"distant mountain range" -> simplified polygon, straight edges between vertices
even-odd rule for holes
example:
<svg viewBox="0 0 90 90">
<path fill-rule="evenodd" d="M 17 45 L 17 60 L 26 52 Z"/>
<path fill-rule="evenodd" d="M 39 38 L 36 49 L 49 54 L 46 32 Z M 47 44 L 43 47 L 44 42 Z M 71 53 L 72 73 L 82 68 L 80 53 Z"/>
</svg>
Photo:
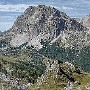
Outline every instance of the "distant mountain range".
<svg viewBox="0 0 90 90">
<path fill-rule="evenodd" d="M 79 19 L 75 19 L 84 26 L 88 28 L 89 30 L 90 28 L 90 15 L 87 15 L 86 17 Z"/>
</svg>

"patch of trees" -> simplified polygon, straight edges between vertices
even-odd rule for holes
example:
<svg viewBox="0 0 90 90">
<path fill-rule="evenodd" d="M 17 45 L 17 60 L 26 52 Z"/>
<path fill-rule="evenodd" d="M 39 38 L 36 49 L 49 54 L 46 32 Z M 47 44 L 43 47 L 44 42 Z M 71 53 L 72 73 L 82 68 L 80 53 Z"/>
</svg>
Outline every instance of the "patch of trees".
<svg viewBox="0 0 90 90">
<path fill-rule="evenodd" d="M 64 62 L 67 61 L 72 62 L 72 63 L 77 65 L 83 69 L 84 71 L 89 72 L 90 72 L 90 47 L 84 47 L 84 48 L 80 50 L 81 49 L 71 48 L 73 49 L 69 48 L 65 48 L 67 49 L 60 47 L 59 46 L 57 43 L 53 43 L 52 45 L 48 45 L 50 44 L 46 42 L 46 43 L 47 44 L 43 43 L 43 48 L 39 50 L 39 53 L 42 54 L 47 57 L 53 59 L 59 60 Z"/>
</svg>

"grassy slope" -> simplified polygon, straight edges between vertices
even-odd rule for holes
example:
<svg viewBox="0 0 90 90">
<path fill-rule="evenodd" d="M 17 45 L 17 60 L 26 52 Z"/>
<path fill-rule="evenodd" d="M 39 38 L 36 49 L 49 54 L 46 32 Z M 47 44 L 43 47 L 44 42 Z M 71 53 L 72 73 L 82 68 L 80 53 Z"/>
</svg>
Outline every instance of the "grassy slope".
<svg viewBox="0 0 90 90">
<path fill-rule="evenodd" d="M 57 75 L 58 76 L 56 79 L 56 75 L 55 72 L 53 69 L 52 71 L 48 71 L 47 74 L 45 74 L 47 77 L 42 83 L 39 87 L 36 87 L 38 83 L 36 83 L 28 89 L 31 90 L 67 90 L 65 88 L 68 82 L 69 81 L 65 75 L 59 73 L 61 73 L 60 71 Z M 73 71 L 72 70 L 71 75 L 75 80 L 76 81 L 80 81 L 76 83 L 77 82 L 71 82 L 73 83 L 73 87 L 72 90 L 78 90 L 79 87 L 80 89 L 81 90 L 87 90 L 86 87 L 88 85 L 90 85 L 90 74 L 85 74 L 84 72 L 80 74 L 77 73 Z M 60 66 L 65 70 L 63 71 L 67 71 L 67 68 L 65 67 L 62 66 L 64 65 Z"/>
<path fill-rule="evenodd" d="M 40 50 L 42 51 L 38 51 L 42 54 L 40 54 L 36 51 L 28 47 L 29 48 L 25 48 L 23 44 L 21 47 L 15 48 L 7 49 L 7 51 L 3 52 L 2 53 L 0 56 L 0 62 L 3 66 L 4 70 L 3 68 L 4 73 L 8 73 L 10 76 L 11 78 L 14 75 L 15 77 L 22 78 L 22 77 L 27 80 L 29 77 L 30 76 L 32 77 L 28 80 L 33 83 L 33 79 L 35 84 L 31 87 L 30 86 L 30 90 L 38 90 L 38 89 L 34 87 L 37 85 L 36 79 L 37 79 L 39 75 L 40 77 L 43 72 L 44 74 L 45 66 L 46 64 L 47 66 L 48 59 L 51 63 L 53 60 L 53 59 L 57 59 L 60 60 L 65 61 L 65 58 L 67 61 L 66 53 L 68 53 L 68 55 L 70 51 L 66 51 L 63 49 L 60 50 L 60 48 L 53 46 L 51 46 L 46 49 L 46 47 L 42 49 Z M 55 78 L 55 72 L 53 71 L 47 73 L 47 77 L 43 83 L 42 81 L 42 85 L 40 85 L 41 90 L 64 90 L 65 85 L 66 86 L 68 79 L 63 75 L 59 76 L 57 81 L 57 78 Z M 80 84 L 74 84 L 73 90 L 75 89 L 76 90 L 76 88 L 81 87 L 81 90 L 85 90 L 86 89 L 86 85 L 90 84 L 90 75 L 86 74 L 82 73 L 84 74 L 78 74 L 74 72 L 72 72 L 72 76 L 74 77 L 76 81 L 79 80 L 80 80 Z M 86 57 L 89 55 L 89 49 L 86 49 L 87 52 L 88 50 L 88 53 L 85 54 L 85 51 L 81 52 L 81 56 L 80 57 L 83 55 L 87 58 L 89 62 L 89 57 Z M 75 61 L 75 52 L 73 55 L 72 51 L 68 58 L 71 62 L 72 57 Z M 11 74 L 12 68 L 14 72 L 15 71 L 14 73 L 13 71 L 13 74 Z M 19 75 L 17 71 L 21 72 L 19 73 Z M 90 63 L 88 62 L 87 62 L 88 64 Z M 1 67 L 0 70 L 2 70 Z M 37 75 L 34 74 L 38 73 L 37 74 Z M 62 78 L 59 77 L 63 76 L 62 77 Z M 78 59 L 77 62 L 78 64 Z M 44 64 L 43 62 L 44 60 Z M 89 69 L 88 67 L 87 69 Z M 43 56 L 44 55 L 46 56 Z M 79 63 L 80 65 L 80 62 Z M 8 68 L 10 69 L 7 69 Z M 25 74 L 26 73 L 28 74 Z M 23 79 L 22 80 L 23 82 Z"/>
<path fill-rule="evenodd" d="M 24 83 L 26 82 L 35 83 L 37 78 L 43 74 L 41 73 L 44 73 L 46 67 L 42 60 L 45 59 L 37 53 L 38 52 L 30 48 L 22 49 L 24 48 L 14 48 L 12 49 L 8 49 L 6 53 L 6 51 L 1 53 L 0 56 L 0 71 L 8 75 L 8 77 L 13 78 L 11 77 L 21 78 L 21 82 Z"/>
</svg>

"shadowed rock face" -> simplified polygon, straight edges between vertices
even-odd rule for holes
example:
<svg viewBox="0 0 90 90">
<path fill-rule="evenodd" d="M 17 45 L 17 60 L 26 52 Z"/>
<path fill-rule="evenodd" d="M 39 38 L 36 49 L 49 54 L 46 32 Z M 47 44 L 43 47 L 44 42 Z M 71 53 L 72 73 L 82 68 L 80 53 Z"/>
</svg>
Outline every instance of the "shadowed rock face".
<svg viewBox="0 0 90 90">
<path fill-rule="evenodd" d="M 5 38 L 9 38 L 10 39 L 9 44 L 12 46 L 16 47 L 22 45 L 24 43 L 28 42 L 29 47 L 30 46 L 34 46 L 36 49 L 40 49 L 42 46 L 40 42 L 41 42 L 41 38 L 42 40 L 51 41 L 56 38 L 61 34 L 61 31 L 69 30 L 74 31 L 83 31 L 87 29 L 75 20 L 73 19 L 72 19 L 64 13 L 62 12 L 61 12 L 53 7 L 42 5 L 37 5 L 39 6 L 34 7 L 36 6 L 29 6 L 22 15 L 18 16 L 17 20 L 15 21 L 13 27 L 12 25 L 11 29 L 6 32 L 5 32 L 4 36 Z"/>
<path fill-rule="evenodd" d="M 0 30 L 0 35 L 2 35 L 2 32 Z"/>
</svg>

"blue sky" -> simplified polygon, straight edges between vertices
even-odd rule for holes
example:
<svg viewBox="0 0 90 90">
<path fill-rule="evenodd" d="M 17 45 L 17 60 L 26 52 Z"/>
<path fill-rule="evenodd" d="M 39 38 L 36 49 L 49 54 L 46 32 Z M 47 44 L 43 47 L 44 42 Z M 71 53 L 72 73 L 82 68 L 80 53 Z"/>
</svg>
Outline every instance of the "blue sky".
<svg viewBox="0 0 90 90">
<path fill-rule="evenodd" d="M 34 5 L 43 4 L 53 6 L 61 11 L 65 12 L 65 13 L 71 17 L 76 18 L 84 17 L 85 16 L 90 14 L 90 0 L 0 0 L 0 31 L 4 31 L 9 29 L 13 24 L 17 17 L 18 16 L 22 14 L 26 8 L 30 5 Z"/>
</svg>

